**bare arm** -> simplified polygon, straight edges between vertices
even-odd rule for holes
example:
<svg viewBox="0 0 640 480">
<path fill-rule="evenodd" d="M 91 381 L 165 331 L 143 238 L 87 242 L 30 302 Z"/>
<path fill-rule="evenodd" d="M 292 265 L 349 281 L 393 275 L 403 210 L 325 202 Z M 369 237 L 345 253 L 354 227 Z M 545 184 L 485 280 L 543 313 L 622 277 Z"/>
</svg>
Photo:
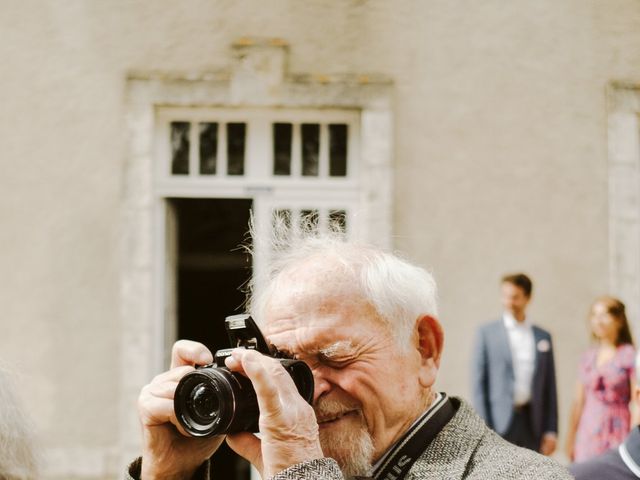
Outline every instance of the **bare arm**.
<svg viewBox="0 0 640 480">
<path fill-rule="evenodd" d="M 575 436 L 583 410 L 585 394 L 583 385 L 578 381 L 576 384 L 574 398 L 571 409 L 568 428 L 567 431 L 567 436 L 565 450 L 567 455 L 572 462 L 574 459 L 574 454 Z"/>
<path fill-rule="evenodd" d="M 629 406 L 631 418 L 630 420 L 631 426 L 640 424 L 639 398 L 638 385 L 635 378 L 635 374 L 630 377 L 630 404 Z"/>
</svg>

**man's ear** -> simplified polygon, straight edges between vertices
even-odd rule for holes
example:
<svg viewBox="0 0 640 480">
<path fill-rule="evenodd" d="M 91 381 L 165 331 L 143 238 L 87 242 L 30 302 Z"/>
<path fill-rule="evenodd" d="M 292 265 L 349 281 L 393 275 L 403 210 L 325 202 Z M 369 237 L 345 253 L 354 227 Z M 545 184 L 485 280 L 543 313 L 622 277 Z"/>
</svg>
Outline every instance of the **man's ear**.
<svg viewBox="0 0 640 480">
<path fill-rule="evenodd" d="M 421 385 L 426 388 L 431 387 L 435 381 L 440 363 L 441 355 L 443 350 L 444 334 L 442 327 L 436 318 L 426 315 L 418 318 L 416 322 L 416 329 L 418 345 L 417 345 L 421 358 L 421 365 L 419 379 Z"/>
</svg>

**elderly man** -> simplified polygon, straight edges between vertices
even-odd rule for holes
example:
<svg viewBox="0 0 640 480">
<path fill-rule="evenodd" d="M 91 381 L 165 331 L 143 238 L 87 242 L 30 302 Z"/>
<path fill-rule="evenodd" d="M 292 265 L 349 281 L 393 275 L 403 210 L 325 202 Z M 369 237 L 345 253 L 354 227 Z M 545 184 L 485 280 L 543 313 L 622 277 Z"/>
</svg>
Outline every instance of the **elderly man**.
<svg viewBox="0 0 640 480">
<path fill-rule="evenodd" d="M 565 469 L 550 459 L 508 443 L 491 431 L 463 400 L 433 391 L 443 348 L 443 330 L 436 317 L 435 282 L 427 272 L 385 251 L 328 237 L 300 239 L 279 256 L 262 288 L 256 288 L 250 310 L 271 345 L 307 363 L 313 372 L 315 388 L 312 407 L 301 398 L 291 378 L 276 360 L 250 350 L 237 349 L 225 364 L 232 370 L 245 374 L 255 386 L 260 410 L 259 437 L 247 432 L 226 436 L 228 445 L 255 466 L 264 479 L 338 479 L 367 476 L 377 479 L 570 479 Z M 196 365 L 211 362 L 212 355 L 203 345 L 181 340 L 174 345 L 172 367 L 144 387 L 139 398 L 139 410 L 143 431 L 143 457 L 129 467 L 129 478 L 215 478 L 215 465 L 207 461 L 225 438 L 190 438 L 180 433 L 172 401 L 177 382 Z"/>
</svg>

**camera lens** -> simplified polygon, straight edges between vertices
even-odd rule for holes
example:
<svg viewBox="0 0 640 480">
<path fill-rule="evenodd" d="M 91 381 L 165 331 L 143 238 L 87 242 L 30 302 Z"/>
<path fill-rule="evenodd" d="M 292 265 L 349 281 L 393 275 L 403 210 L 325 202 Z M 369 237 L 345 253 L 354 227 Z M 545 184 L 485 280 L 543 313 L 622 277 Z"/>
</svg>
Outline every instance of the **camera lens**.
<svg viewBox="0 0 640 480">
<path fill-rule="evenodd" d="M 241 390 L 235 375 L 224 368 L 205 366 L 185 375 L 178 384 L 174 397 L 174 407 L 177 418 L 184 430 L 193 436 L 206 436 L 227 433 L 236 419 L 237 412 L 243 402 L 237 398 Z"/>
<path fill-rule="evenodd" d="M 187 401 L 187 407 L 191 415 L 196 419 L 203 423 L 212 422 L 219 413 L 219 400 L 214 389 L 209 384 L 201 383 L 192 390 Z"/>
<path fill-rule="evenodd" d="M 174 408 L 178 421 L 185 431 L 193 436 L 200 437 L 245 431 L 258 432 L 259 410 L 255 391 L 250 380 L 239 373 L 231 372 L 225 367 L 204 366 L 188 373 L 179 382 L 174 395 Z M 310 369 L 304 362 L 288 359 L 278 359 L 292 378 L 300 394 L 309 404 L 312 400 L 314 388 L 313 377 Z"/>
</svg>

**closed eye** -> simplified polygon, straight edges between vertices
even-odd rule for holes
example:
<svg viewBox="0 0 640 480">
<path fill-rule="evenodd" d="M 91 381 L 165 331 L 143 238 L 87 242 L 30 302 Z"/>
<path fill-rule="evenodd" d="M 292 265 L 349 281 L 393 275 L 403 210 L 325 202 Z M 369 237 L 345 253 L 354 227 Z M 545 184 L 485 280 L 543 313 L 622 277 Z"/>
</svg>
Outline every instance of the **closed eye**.
<svg viewBox="0 0 640 480">
<path fill-rule="evenodd" d="M 318 356 L 320 362 L 324 364 L 333 368 L 340 369 L 345 367 L 352 363 L 356 358 L 348 358 L 334 357 L 321 354 Z"/>
</svg>

